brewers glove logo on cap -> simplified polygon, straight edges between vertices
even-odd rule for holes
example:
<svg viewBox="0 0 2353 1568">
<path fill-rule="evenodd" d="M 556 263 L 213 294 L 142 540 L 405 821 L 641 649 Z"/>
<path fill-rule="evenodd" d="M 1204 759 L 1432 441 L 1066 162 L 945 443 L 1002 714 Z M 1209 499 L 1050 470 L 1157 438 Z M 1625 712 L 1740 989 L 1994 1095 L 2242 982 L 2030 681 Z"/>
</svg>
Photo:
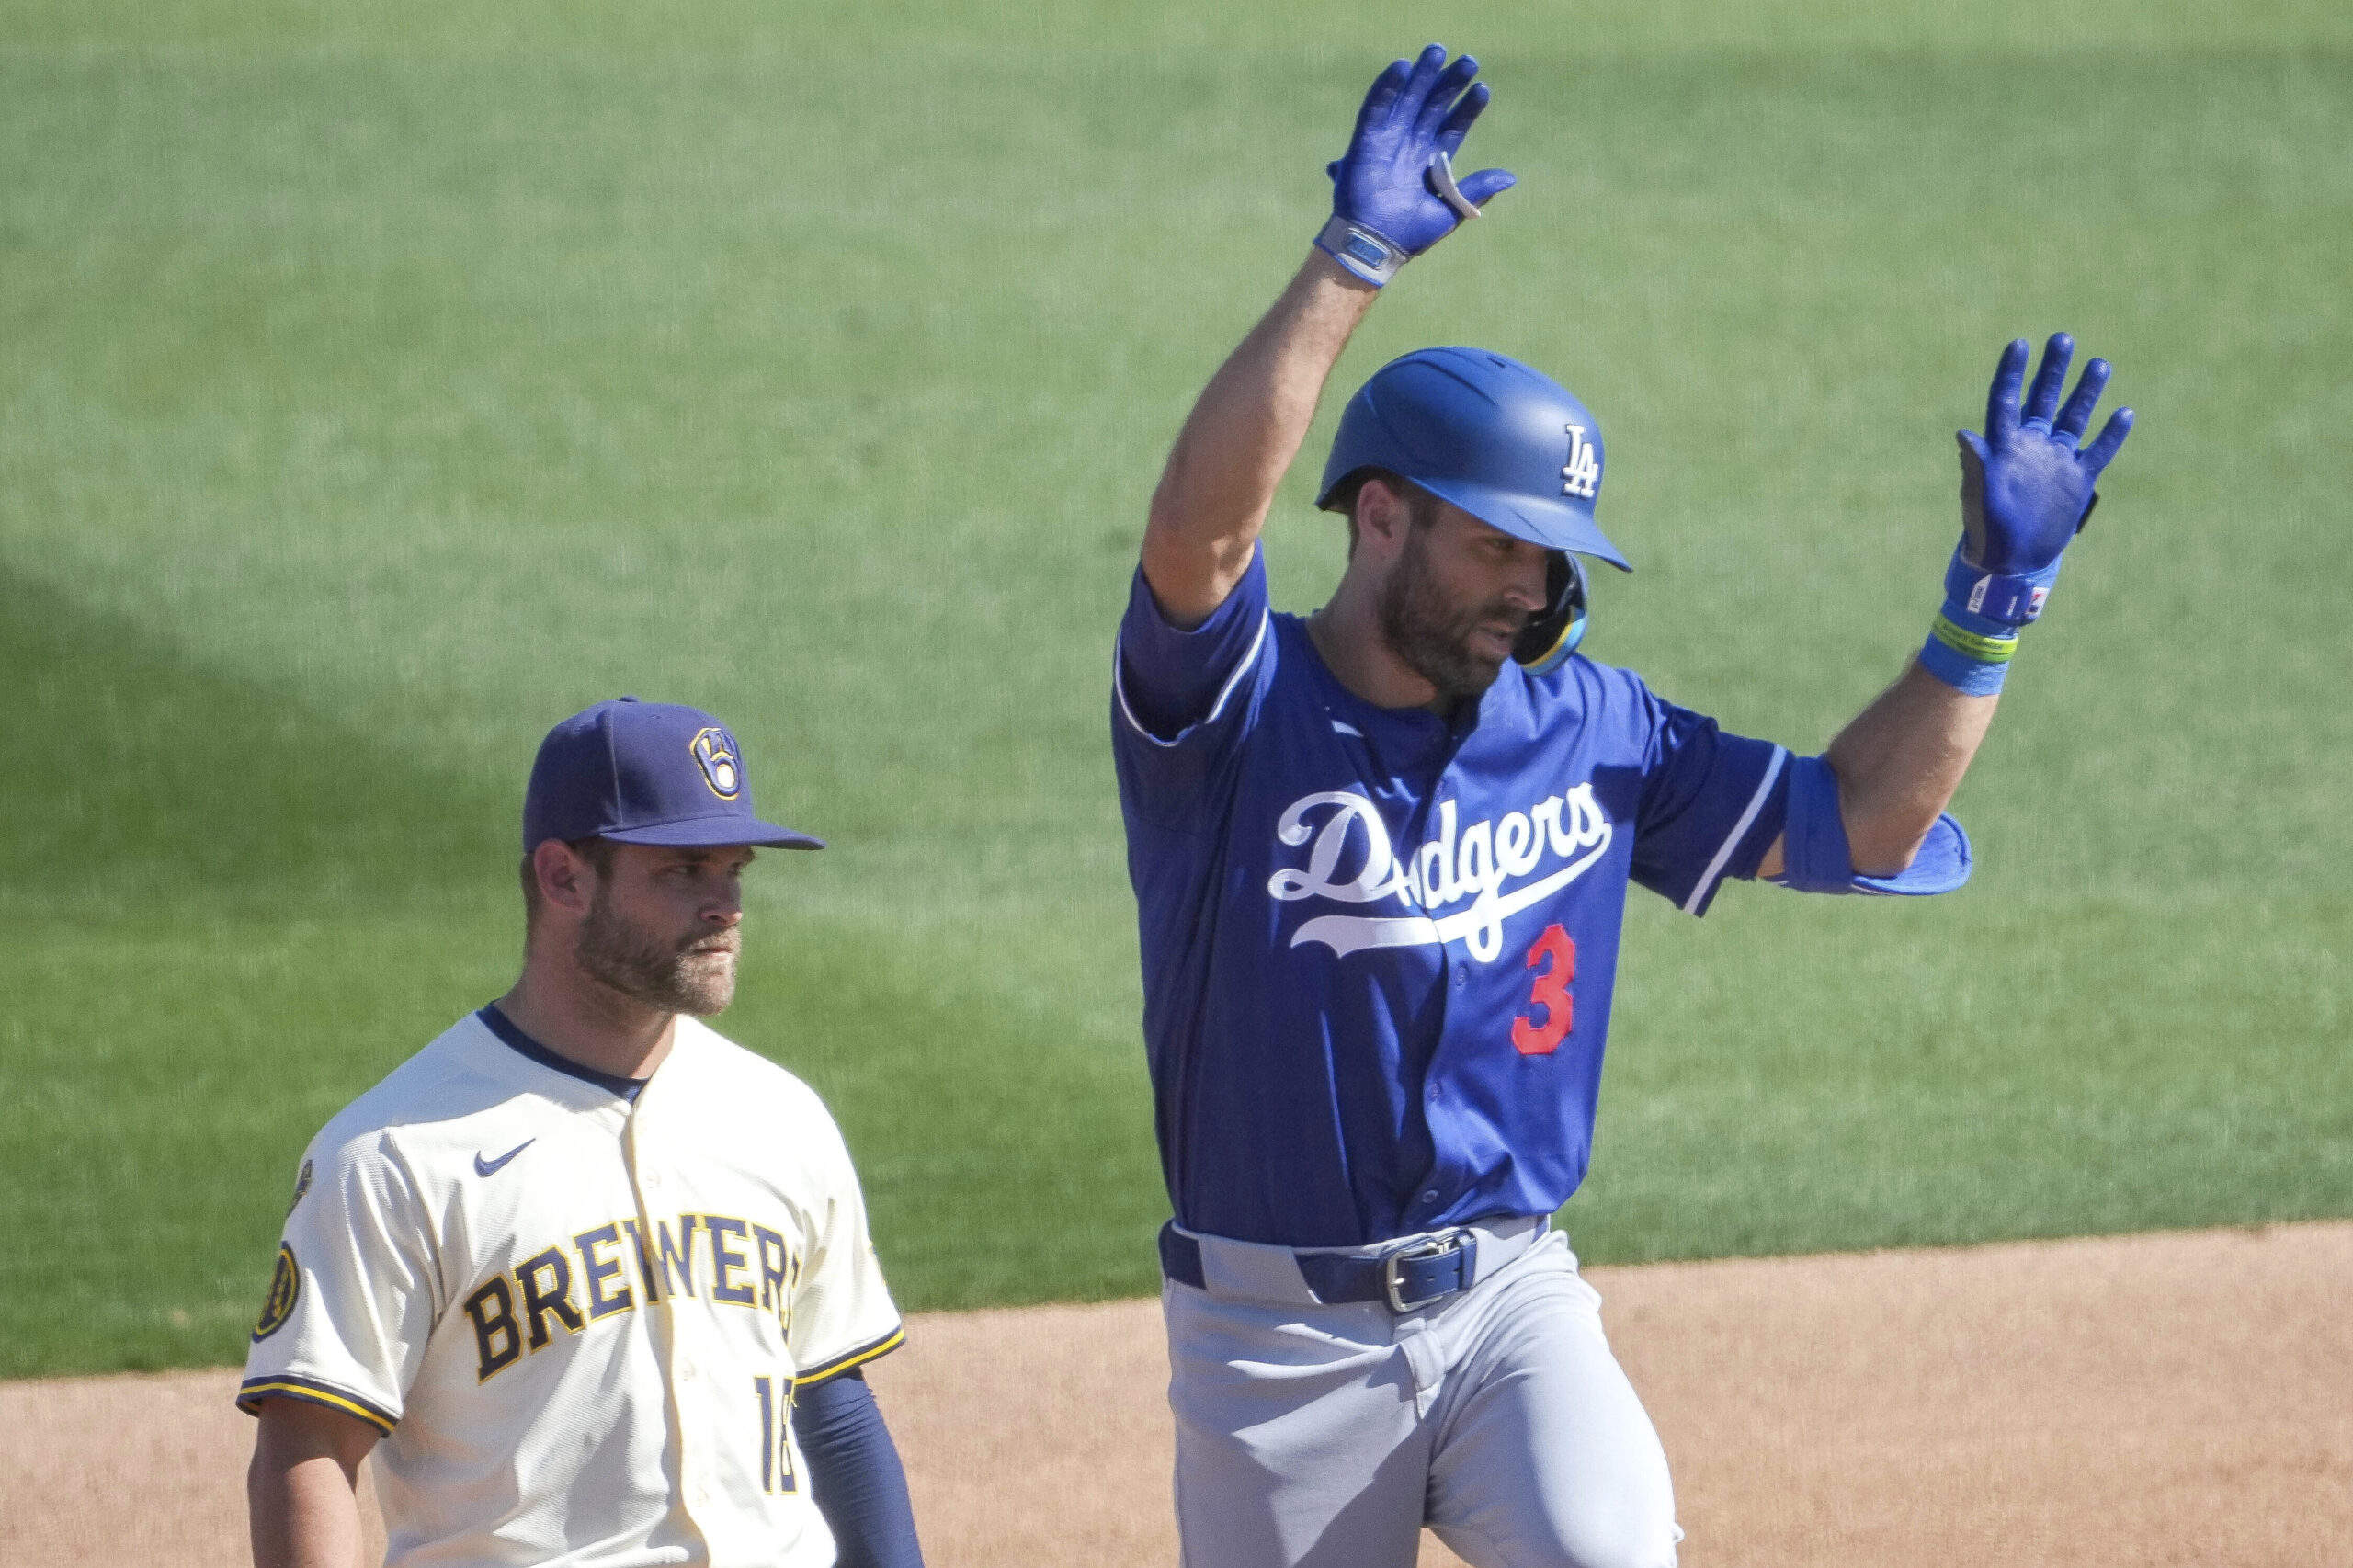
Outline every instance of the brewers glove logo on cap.
<svg viewBox="0 0 2353 1568">
<path fill-rule="evenodd" d="M 694 735 L 690 749 L 710 789 L 722 800 L 733 800 L 740 790 L 740 773 L 733 740 L 722 728 L 706 727 Z"/>
<path fill-rule="evenodd" d="M 594 835 L 618 842 L 677 847 L 742 846 L 822 849 L 822 840 L 759 818 L 739 747 L 731 731 L 713 715 L 694 707 L 648 702 L 626 696 L 596 704 L 554 726 L 542 742 L 526 790 L 522 848 L 527 855 L 550 837 L 569 842 Z"/>
</svg>

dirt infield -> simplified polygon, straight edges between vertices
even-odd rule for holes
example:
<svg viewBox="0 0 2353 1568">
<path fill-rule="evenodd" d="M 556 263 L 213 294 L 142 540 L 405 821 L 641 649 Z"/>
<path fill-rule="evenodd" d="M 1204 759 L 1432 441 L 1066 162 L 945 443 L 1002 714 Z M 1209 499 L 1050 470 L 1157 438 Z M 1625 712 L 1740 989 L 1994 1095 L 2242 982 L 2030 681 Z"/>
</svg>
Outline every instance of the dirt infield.
<svg viewBox="0 0 2353 1568">
<path fill-rule="evenodd" d="M 2353 1551 L 2353 1222 L 1934 1251 L 1594 1270 L 1614 1343 L 1661 1427 L 1676 1471 L 1688 1565 L 1987 1564 L 2344 1565 Z M 1166 1495 L 1168 1446 L 1155 1302 L 919 1317 L 905 1350 L 877 1367 L 874 1380 L 908 1460 L 933 1568 L 1157 1564 L 1175 1561 Z M 244 1562 L 241 1480 L 250 1427 L 228 1404 L 233 1372 L 0 1384 L 0 1565 L 138 1562 L 152 1568 L 231 1568 Z M 1430 1542 L 1425 1565 L 1454 1561 Z"/>
</svg>

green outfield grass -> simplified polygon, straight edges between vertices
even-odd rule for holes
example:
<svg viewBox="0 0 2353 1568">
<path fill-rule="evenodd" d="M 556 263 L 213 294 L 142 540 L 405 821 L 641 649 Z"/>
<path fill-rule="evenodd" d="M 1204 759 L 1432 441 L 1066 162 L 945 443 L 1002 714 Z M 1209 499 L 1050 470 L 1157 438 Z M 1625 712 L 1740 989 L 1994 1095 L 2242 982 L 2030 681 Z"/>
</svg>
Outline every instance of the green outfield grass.
<svg viewBox="0 0 2353 1568">
<path fill-rule="evenodd" d="M 1593 1179 L 1565 1216 L 1583 1254 L 1605 1261 L 1930 1243 L 2353 1213 L 2353 841 L 2345 582 L 2353 575 L 2353 12 L 2322 4 L 1585 6 L 879 6 L 599 0 L 503 6 L 51 3 L 0 7 L 0 1375 L 235 1360 L 302 1143 L 326 1115 L 510 977 L 519 942 L 514 833 L 523 773 L 553 719 L 620 690 L 715 708 L 743 736 L 765 808 L 835 846 L 756 868 L 744 991 L 728 1030 L 812 1079 L 848 1130 L 902 1301 L 938 1308 L 1146 1291 L 1160 1197 L 1106 719 L 1108 646 L 1156 464 L 1196 389 L 1303 254 L 1358 94 L 1382 60 L 1437 35 L 1486 58 L 1497 99 L 1473 150 L 1522 176 L 1488 221 L 1408 270 L 1340 367 L 1347 385 L 1411 346 L 1475 341 L 1552 368 L 1607 422 L 1606 523 L 1642 571 L 1601 584 L 1593 651 L 1737 728 L 1814 748 L 1917 646 L 1955 528 L 1953 427 L 1974 422 L 1999 344 L 2063 325 L 2112 359 L 2141 420 L 1960 803 L 1981 858 L 1966 893 L 1915 905 L 1731 889 L 1702 925 L 1647 901 L 1632 915 Z M 1340 531 L 1307 505 L 1334 398 L 1268 536 L 1279 600 L 1315 603 L 1338 572 Z"/>
</svg>

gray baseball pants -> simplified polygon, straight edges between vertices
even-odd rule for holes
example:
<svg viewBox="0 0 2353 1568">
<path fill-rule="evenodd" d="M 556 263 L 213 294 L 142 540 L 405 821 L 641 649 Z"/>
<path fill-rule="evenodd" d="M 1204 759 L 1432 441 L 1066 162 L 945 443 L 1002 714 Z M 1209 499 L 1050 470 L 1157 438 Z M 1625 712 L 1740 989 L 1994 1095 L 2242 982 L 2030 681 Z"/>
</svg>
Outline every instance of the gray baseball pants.
<svg viewBox="0 0 2353 1568">
<path fill-rule="evenodd" d="M 1168 1281 L 1164 1289 L 1176 1433 L 1176 1500 L 1186 1568 L 1414 1568 L 1424 1525 L 1474 1568 L 1674 1568 L 1678 1540 L 1668 1469 L 1656 1432 L 1604 1338 L 1597 1293 L 1581 1277 L 1565 1238 L 1537 1219 L 1478 1227 L 1482 1263 L 1475 1285 L 1429 1308 L 1398 1314 L 1386 1303 L 1318 1303 L 1289 1250 L 1201 1235 L 1204 1287 Z"/>
</svg>

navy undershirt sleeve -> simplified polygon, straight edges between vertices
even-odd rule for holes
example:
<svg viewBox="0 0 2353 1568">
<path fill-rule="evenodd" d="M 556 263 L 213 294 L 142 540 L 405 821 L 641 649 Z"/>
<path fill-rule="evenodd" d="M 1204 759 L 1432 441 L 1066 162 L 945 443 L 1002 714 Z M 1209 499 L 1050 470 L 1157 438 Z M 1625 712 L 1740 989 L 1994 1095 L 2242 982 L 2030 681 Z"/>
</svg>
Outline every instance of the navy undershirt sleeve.
<svg viewBox="0 0 2353 1568">
<path fill-rule="evenodd" d="M 807 1463 L 812 1497 L 836 1540 L 838 1568 L 922 1568 L 923 1562 L 903 1463 L 862 1371 L 854 1369 L 799 1391 L 793 1409 L 792 1426 Z"/>
</svg>

